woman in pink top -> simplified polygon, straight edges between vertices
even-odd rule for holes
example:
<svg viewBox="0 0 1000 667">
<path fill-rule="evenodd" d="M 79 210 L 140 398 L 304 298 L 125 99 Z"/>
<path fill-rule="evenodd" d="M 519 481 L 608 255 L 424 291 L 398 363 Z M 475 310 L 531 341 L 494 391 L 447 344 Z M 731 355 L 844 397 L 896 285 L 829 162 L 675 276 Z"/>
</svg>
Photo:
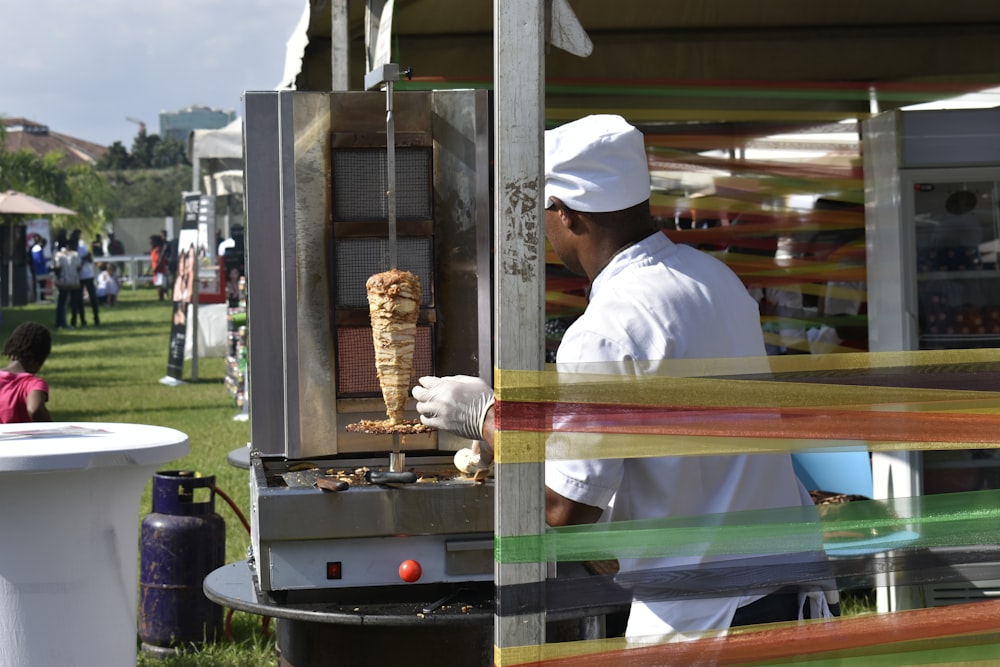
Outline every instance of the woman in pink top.
<svg viewBox="0 0 1000 667">
<path fill-rule="evenodd" d="M 0 423 L 17 423 L 37 421 L 51 421 L 46 405 L 48 398 L 48 386 L 46 381 L 36 376 L 51 351 L 51 334 L 46 327 L 36 322 L 25 322 L 16 327 L 6 342 L 3 351 L 11 360 L 6 369 L 0 371 Z"/>
</svg>

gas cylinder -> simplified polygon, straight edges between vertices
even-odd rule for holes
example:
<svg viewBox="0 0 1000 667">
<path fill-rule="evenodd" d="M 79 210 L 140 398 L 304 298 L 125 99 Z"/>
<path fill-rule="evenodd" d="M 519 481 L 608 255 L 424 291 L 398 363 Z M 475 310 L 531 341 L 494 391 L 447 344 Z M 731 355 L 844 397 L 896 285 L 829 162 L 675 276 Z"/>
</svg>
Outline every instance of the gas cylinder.
<svg viewBox="0 0 1000 667">
<path fill-rule="evenodd" d="M 213 641 L 222 631 L 223 610 L 204 595 L 202 585 L 207 575 L 224 564 L 225 550 L 225 527 L 223 519 L 215 512 L 215 476 L 198 476 L 193 470 L 157 472 L 152 479 L 152 512 L 142 520 L 140 544 L 140 613 L 139 632 L 143 652 L 162 655 L 174 654 L 180 646 L 199 648 L 205 641 Z"/>
</svg>

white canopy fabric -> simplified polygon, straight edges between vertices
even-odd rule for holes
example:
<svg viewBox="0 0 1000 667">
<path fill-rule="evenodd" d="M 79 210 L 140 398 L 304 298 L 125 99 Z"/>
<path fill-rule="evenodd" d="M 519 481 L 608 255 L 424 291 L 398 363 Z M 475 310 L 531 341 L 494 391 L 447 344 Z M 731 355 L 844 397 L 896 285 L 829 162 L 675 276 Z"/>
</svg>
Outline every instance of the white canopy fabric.
<svg viewBox="0 0 1000 667">
<path fill-rule="evenodd" d="M 244 190 L 243 185 L 243 171 L 240 169 L 235 169 L 212 173 L 211 176 L 214 182 L 214 194 L 218 195 L 243 194 Z"/>
<path fill-rule="evenodd" d="M 243 155 L 242 140 L 242 119 L 237 118 L 226 126 L 219 129 L 207 130 L 201 129 L 193 131 L 189 136 L 187 155 L 192 162 L 197 159 L 205 158 L 210 159 L 242 159 Z"/>
<path fill-rule="evenodd" d="M 282 78 L 277 85 L 277 89 L 295 89 L 296 78 L 301 71 L 304 54 L 309 41 L 308 31 L 311 15 L 310 1 L 306 0 L 304 10 L 299 22 L 286 42 L 286 55 Z"/>
<path fill-rule="evenodd" d="M 13 190 L 0 193 L 0 214 L 56 215 L 76 215 L 75 211 L 65 208 L 27 194 Z"/>
<path fill-rule="evenodd" d="M 192 190 L 214 194 L 212 175 L 219 172 L 238 170 L 242 171 L 243 153 L 242 128 L 242 119 L 238 118 L 224 127 L 212 130 L 194 130 L 189 136 L 187 155 L 193 167 L 192 180 Z M 202 172 L 205 172 L 204 190 L 200 181 Z"/>
</svg>

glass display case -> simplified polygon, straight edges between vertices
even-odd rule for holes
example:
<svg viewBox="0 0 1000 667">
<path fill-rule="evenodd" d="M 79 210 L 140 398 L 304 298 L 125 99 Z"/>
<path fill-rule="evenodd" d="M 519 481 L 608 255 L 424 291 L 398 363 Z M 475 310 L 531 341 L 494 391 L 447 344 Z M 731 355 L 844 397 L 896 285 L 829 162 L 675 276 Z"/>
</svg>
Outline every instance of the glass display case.
<svg viewBox="0 0 1000 667">
<path fill-rule="evenodd" d="M 998 197 L 1000 175 L 974 170 L 967 179 L 947 170 L 912 170 L 902 180 L 912 207 L 911 216 L 914 233 L 915 283 L 917 306 L 917 349 L 946 349 L 1000 346 L 1000 272 L 997 265 L 997 255 L 1000 244 Z M 923 493 L 927 494 L 1000 488 L 1000 450 L 965 450 L 961 451 L 928 451 L 923 454 Z"/>
<path fill-rule="evenodd" d="M 998 181 L 992 180 L 957 180 L 947 175 L 915 173 L 906 175 L 906 181 L 912 181 L 912 218 L 915 234 L 915 252 L 918 317 L 918 349 L 941 349 L 996 346 L 1000 341 L 1000 275 L 997 268 L 997 253 L 1000 246 L 997 200 Z"/>
<path fill-rule="evenodd" d="M 863 121 L 866 212 L 866 250 L 870 352 L 1000 347 L 1000 208 L 1000 109 L 969 109 L 941 111 L 894 111 Z M 1000 449 L 876 453 L 872 455 L 874 494 L 877 499 L 1000 488 Z M 946 603 L 934 584 L 920 587 L 892 587 L 880 592 L 879 609 L 885 611 Z M 1000 580 L 982 580 L 969 572 L 967 586 L 950 598 L 951 602 L 1000 594 Z"/>
</svg>

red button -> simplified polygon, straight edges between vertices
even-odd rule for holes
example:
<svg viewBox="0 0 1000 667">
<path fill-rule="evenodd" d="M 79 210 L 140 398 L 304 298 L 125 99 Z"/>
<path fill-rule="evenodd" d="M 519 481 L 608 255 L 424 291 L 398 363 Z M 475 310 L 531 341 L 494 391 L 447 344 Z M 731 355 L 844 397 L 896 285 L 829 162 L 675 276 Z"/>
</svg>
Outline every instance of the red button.
<svg viewBox="0 0 1000 667">
<path fill-rule="evenodd" d="M 404 582 L 411 583 L 415 582 L 422 576 L 422 567 L 416 560 L 406 560 L 401 563 L 398 570 L 399 576 Z"/>
</svg>

